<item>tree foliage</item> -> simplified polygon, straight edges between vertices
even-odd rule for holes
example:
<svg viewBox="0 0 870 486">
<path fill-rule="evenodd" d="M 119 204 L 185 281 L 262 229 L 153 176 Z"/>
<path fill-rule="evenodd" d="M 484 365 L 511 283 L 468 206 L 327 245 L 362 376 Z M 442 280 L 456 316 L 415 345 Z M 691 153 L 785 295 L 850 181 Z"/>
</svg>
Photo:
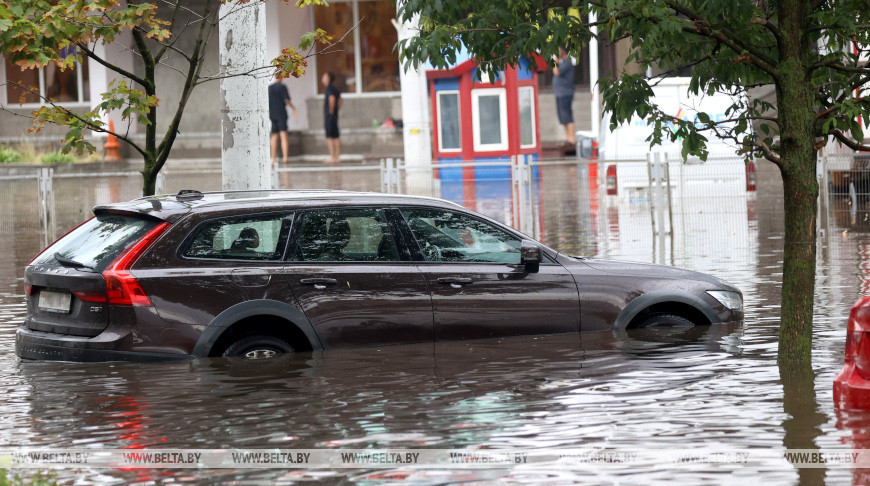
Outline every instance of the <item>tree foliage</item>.
<svg viewBox="0 0 870 486">
<path fill-rule="evenodd" d="M 86 137 L 89 131 L 115 134 L 144 158 L 145 194 L 151 194 L 156 177 L 168 158 L 177 134 L 185 107 L 194 89 L 203 83 L 230 76 L 275 74 L 279 79 L 291 76 L 299 77 L 305 73 L 307 58 L 330 46 L 331 36 L 320 29 L 302 36 L 298 48 L 288 45 L 270 65 L 245 73 L 224 72 L 206 76 L 202 70 L 207 48 L 220 20 L 219 5 L 228 3 L 240 8 L 265 0 L 203 0 L 199 2 L 185 2 L 181 0 L 163 0 L 148 2 L 109 0 L 11 0 L 0 4 L 0 53 L 11 63 L 25 69 L 38 69 L 54 63 L 61 70 L 71 69 L 85 58 L 108 69 L 116 78 L 92 109 L 83 112 L 67 108 L 55 100 L 42 96 L 38 87 L 17 85 L 23 92 L 39 96 L 43 105 L 32 113 L 33 125 L 30 131 L 39 132 L 48 122 L 68 127 L 62 150 L 66 152 L 91 153 L 96 149 Z M 158 85 L 157 66 L 168 66 L 184 79 L 178 103 L 172 106 L 162 106 L 156 94 Z M 97 47 L 120 42 L 128 33 L 133 44 L 128 46 L 141 70 L 126 68 Z M 162 135 L 157 133 L 157 109 L 169 109 L 172 115 Z M 133 121 L 145 129 L 144 144 L 128 136 Z M 115 132 L 109 129 L 107 120 L 110 113 L 118 113 L 124 123 Z M 325 0 L 297 0 L 296 6 L 325 5 Z M 181 60 L 181 68 L 167 62 L 170 57 Z M 185 36 L 192 38 L 192 43 L 178 43 Z"/>
<path fill-rule="evenodd" d="M 420 36 L 403 41 L 399 50 L 408 63 L 419 64 L 427 60 L 437 67 L 447 67 L 455 61 L 455 50 L 467 46 L 485 71 L 493 71 L 535 52 L 551 60 L 560 44 L 576 52 L 596 34 L 602 42 L 628 42 L 628 61 L 640 69 L 606 73 L 600 82 L 604 107 L 609 114 L 611 128 L 640 116 L 654 128 L 650 141 L 653 146 L 665 140 L 682 141 L 683 155 L 707 156 L 707 137 L 716 136 L 732 140 L 736 150 L 748 159 L 764 157 L 780 167 L 785 191 L 785 237 L 780 362 L 794 362 L 797 367 L 809 367 L 815 268 L 815 225 L 818 184 L 815 178 L 817 150 L 834 140 L 853 149 L 866 150 L 861 120 L 868 120 L 870 100 L 866 95 L 870 72 L 867 62 L 870 43 L 870 4 L 864 0 L 551 0 L 405 0 L 399 11 L 403 20 L 419 19 Z M 651 87 L 660 77 L 687 68 L 691 69 L 689 91 L 698 96 L 722 93 L 732 96 L 725 120 L 714 119 L 707 113 L 699 113 L 696 120 L 680 120 L 656 106 Z M 753 96 L 753 88 L 773 88 L 775 104 Z M 662 74 L 647 79 L 647 68 Z"/>
<path fill-rule="evenodd" d="M 485 71 L 497 70 L 533 52 L 552 60 L 560 44 L 577 53 L 593 36 L 587 14 L 596 13 L 600 40 L 610 42 L 625 39 L 631 44 L 626 63 L 637 63 L 643 73 L 650 67 L 661 73 L 656 79 L 688 67 L 692 68 L 690 90 L 695 95 L 726 93 L 734 99 L 726 120 L 712 120 L 702 112 L 697 120 L 680 120 L 660 110 L 651 100 L 650 80 L 643 74 L 625 72 L 607 73 L 601 81 L 602 98 L 612 126 L 627 122 L 636 115 L 649 121 L 655 128 L 651 143 L 682 140 L 685 154 L 706 156 L 705 143 L 710 134 L 732 139 L 748 157 L 765 157 L 780 165 L 778 106 L 746 95 L 753 88 L 775 84 L 793 71 L 809 78 L 814 102 L 813 136 L 820 145 L 833 138 L 853 148 L 862 148 L 864 137 L 860 119 L 866 119 L 870 105 L 864 94 L 870 74 L 866 61 L 870 47 L 870 4 L 862 0 L 821 0 L 792 3 L 803 6 L 806 14 L 798 33 L 782 32 L 780 11 L 790 2 L 739 0 L 624 0 L 580 1 L 482 0 L 437 1 L 409 0 L 402 5 L 400 15 L 407 21 L 419 15 L 420 36 L 408 40 L 400 47 L 405 60 L 418 65 L 427 60 L 434 66 L 446 68 L 455 62 L 457 50 L 466 45 Z M 795 48 L 804 47 L 797 66 L 786 57 L 783 35 L 799 35 Z"/>
</svg>

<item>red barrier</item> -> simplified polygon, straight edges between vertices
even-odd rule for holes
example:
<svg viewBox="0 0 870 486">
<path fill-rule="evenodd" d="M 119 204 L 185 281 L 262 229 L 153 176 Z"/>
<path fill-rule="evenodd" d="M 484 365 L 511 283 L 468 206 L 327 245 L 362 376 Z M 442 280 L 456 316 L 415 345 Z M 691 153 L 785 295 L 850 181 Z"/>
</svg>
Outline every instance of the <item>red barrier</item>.
<svg viewBox="0 0 870 486">
<path fill-rule="evenodd" d="M 863 297 L 852 306 L 848 323 L 847 330 L 844 365 L 834 382 L 833 390 L 835 406 L 842 409 L 855 409 L 870 410 L 870 297 Z"/>
</svg>

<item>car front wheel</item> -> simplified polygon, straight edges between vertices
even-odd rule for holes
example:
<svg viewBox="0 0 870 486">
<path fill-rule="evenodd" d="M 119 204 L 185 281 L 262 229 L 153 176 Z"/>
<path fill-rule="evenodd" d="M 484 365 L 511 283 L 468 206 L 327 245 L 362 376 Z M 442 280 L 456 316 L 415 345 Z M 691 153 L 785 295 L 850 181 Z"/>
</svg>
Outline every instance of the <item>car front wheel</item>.
<svg viewBox="0 0 870 486">
<path fill-rule="evenodd" d="M 246 359 L 266 359 L 273 358 L 281 354 L 292 353 L 295 351 L 291 345 L 282 339 L 271 336 L 264 336 L 257 335 L 246 337 L 237 341 L 228 347 L 221 355 L 225 357 L 242 357 Z"/>
<path fill-rule="evenodd" d="M 657 313 L 649 316 L 640 321 L 635 327 L 639 329 L 644 328 L 664 328 L 687 327 L 693 327 L 695 324 L 691 321 L 681 316 L 667 313 Z"/>
</svg>

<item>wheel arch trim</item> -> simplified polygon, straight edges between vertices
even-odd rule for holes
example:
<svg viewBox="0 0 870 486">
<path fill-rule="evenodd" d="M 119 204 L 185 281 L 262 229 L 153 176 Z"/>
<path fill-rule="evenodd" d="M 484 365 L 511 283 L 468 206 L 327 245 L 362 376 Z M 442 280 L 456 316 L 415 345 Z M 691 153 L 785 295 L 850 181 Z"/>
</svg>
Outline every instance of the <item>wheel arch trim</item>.
<svg viewBox="0 0 870 486">
<path fill-rule="evenodd" d="M 207 325 L 197 342 L 191 354 L 196 357 L 207 357 L 220 336 L 235 323 L 246 318 L 257 316 L 272 316 L 284 319 L 296 326 L 307 338 L 312 350 L 322 350 L 323 346 L 312 324 L 301 310 L 288 304 L 272 300 L 260 299 L 239 303 L 223 311 Z"/>
<path fill-rule="evenodd" d="M 710 305 L 705 302 L 698 297 L 687 292 L 668 290 L 660 290 L 645 293 L 631 301 L 620 313 L 616 319 L 612 328 L 614 330 L 625 330 L 635 317 L 643 311 L 653 305 L 670 302 L 684 304 L 691 306 L 701 313 L 713 324 L 722 322 L 719 316 Z"/>
</svg>

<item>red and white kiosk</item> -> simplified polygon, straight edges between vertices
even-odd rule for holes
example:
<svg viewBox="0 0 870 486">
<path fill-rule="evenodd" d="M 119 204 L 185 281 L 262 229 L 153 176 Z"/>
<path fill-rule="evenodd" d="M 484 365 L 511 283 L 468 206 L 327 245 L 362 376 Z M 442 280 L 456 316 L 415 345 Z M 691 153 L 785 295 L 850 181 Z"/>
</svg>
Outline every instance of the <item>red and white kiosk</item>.
<svg viewBox="0 0 870 486">
<path fill-rule="evenodd" d="M 540 130 L 538 107 L 538 72 L 546 69 L 546 62 L 538 57 L 533 60 L 522 58 L 516 67 L 507 67 L 496 76 L 478 79 L 478 65 L 472 57 L 460 53 L 459 62 L 449 69 L 428 69 L 426 73 L 432 110 L 432 141 L 434 162 L 438 167 L 437 176 L 441 181 L 442 197 L 485 213 L 501 212 L 499 208 L 486 208 L 487 202 L 501 204 L 510 198 L 510 156 L 529 156 L 531 160 L 537 160 L 541 153 Z M 484 167 L 467 163 L 488 163 Z"/>
</svg>

